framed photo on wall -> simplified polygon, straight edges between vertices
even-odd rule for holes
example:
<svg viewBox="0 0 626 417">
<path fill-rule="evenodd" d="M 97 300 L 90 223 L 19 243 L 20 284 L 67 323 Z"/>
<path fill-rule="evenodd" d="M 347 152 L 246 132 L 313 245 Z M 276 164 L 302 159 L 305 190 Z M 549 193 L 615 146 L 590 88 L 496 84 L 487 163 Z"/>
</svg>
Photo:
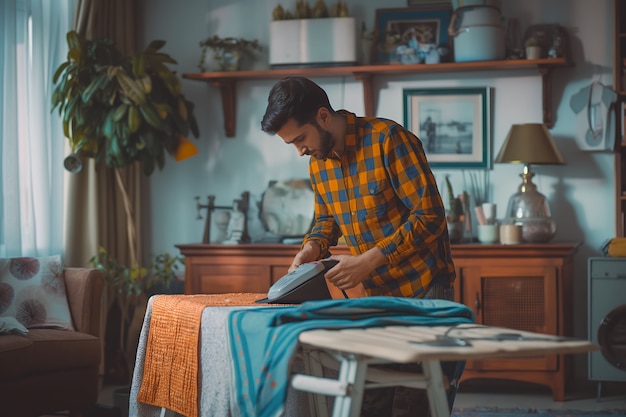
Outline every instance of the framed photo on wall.
<svg viewBox="0 0 626 417">
<path fill-rule="evenodd" d="M 421 139 L 430 167 L 437 168 L 491 168 L 491 106 L 492 88 L 488 87 L 472 88 L 403 89 L 404 103 L 404 126 Z"/>
<path fill-rule="evenodd" d="M 422 50 L 437 48 L 441 57 L 441 61 L 445 61 L 452 57 L 452 43 L 448 33 L 452 12 L 451 4 L 447 3 L 438 5 L 426 5 L 418 7 L 376 9 L 376 21 L 375 28 L 378 35 L 375 58 L 376 63 L 407 64 L 416 64 L 425 62 L 417 53 Z"/>
</svg>

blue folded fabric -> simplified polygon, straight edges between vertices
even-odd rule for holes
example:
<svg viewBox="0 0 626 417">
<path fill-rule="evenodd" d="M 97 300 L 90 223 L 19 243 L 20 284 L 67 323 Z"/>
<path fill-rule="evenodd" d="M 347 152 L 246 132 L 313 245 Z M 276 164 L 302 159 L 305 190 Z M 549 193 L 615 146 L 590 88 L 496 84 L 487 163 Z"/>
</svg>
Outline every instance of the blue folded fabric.
<svg viewBox="0 0 626 417">
<path fill-rule="evenodd" d="M 286 397 L 289 379 L 289 366 L 301 332 L 314 329 L 323 329 L 378 327 L 394 325 L 422 325 L 426 326 L 451 325 L 474 322 L 474 313 L 466 305 L 444 300 L 418 299 L 381 296 L 363 298 L 311 301 L 295 306 L 267 307 L 234 311 L 229 314 L 228 327 L 229 345 L 233 362 L 231 407 L 234 416 L 249 417 L 273 417 L 281 415 Z"/>
</svg>

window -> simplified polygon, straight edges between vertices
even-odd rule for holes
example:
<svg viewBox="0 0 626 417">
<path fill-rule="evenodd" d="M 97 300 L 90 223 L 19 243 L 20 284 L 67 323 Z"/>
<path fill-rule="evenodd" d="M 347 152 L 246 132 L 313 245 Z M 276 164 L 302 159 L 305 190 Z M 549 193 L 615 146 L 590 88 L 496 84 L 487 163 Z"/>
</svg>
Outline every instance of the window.
<svg viewBox="0 0 626 417">
<path fill-rule="evenodd" d="M 71 28 L 75 5 L 73 0 L 57 0 L 53 2 L 40 0 L 3 0 L 0 6 L 0 67 L 0 139 L 0 257 L 21 256 L 43 256 L 62 252 L 63 240 L 64 174 L 62 165 L 65 146 L 61 121 L 57 112 L 51 112 L 52 77 L 56 69 L 66 58 L 67 50 L 65 35 Z"/>
</svg>

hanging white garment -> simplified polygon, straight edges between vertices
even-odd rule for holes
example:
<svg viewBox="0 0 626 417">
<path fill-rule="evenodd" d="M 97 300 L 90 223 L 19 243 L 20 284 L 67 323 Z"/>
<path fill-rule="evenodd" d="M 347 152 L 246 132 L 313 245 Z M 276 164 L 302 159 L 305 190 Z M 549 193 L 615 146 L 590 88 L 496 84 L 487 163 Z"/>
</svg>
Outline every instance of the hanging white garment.
<svg viewBox="0 0 626 417">
<path fill-rule="evenodd" d="M 577 116 L 576 121 L 576 139 L 580 149 L 590 151 L 613 151 L 615 144 L 615 115 L 614 106 L 616 105 L 617 95 L 615 91 L 598 81 L 595 81 L 588 86 L 583 88 L 571 97 L 570 102 L 570 106 Z"/>
</svg>

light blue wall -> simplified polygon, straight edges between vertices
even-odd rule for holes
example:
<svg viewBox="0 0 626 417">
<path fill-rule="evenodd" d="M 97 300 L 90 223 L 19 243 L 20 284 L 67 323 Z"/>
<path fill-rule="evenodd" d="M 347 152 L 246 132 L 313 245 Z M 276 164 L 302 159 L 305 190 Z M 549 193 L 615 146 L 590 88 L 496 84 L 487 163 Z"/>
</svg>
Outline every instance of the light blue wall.
<svg viewBox="0 0 626 417">
<path fill-rule="evenodd" d="M 582 134 L 576 129 L 575 116 L 569 105 L 570 97 L 593 80 L 599 80 L 608 85 L 612 84 L 612 24 L 610 0 L 503 0 L 503 16 L 518 18 L 523 32 L 529 24 L 558 23 L 568 30 L 575 67 L 554 70 L 552 77 L 552 98 L 556 124 L 551 131 L 568 165 L 535 167 L 535 183 L 548 198 L 558 226 L 555 241 L 577 241 L 582 243 L 575 261 L 575 303 L 574 320 L 577 336 L 586 336 L 586 258 L 599 254 L 599 247 L 604 240 L 614 235 L 614 164 L 612 154 L 580 151 L 575 138 Z M 200 242 L 204 223 L 197 219 L 195 196 L 217 195 L 217 204 L 229 204 L 244 191 L 250 191 L 253 201 L 257 201 L 270 180 L 307 177 L 307 161 L 275 137 L 266 136 L 259 128 L 272 80 L 238 82 L 237 88 L 236 138 L 225 138 L 219 91 L 204 82 L 183 80 L 184 94 L 195 103 L 201 134 L 198 142 L 201 155 L 180 163 L 170 160 L 164 170 L 150 177 L 151 189 L 147 206 L 150 210 L 146 246 L 153 252 L 176 252 L 175 244 Z M 198 43 L 212 34 L 258 39 L 263 45 L 268 45 L 268 26 L 276 0 L 185 0 L 178 2 L 167 0 L 143 0 L 142 43 L 156 38 L 167 40 L 165 50 L 178 60 L 178 73 L 197 72 L 201 51 Z M 535 70 L 430 74 L 422 76 L 377 76 L 375 81 L 378 88 L 377 115 L 403 121 L 402 89 L 416 87 L 489 86 L 494 88 L 492 157 L 496 156 L 512 123 L 542 122 L 542 101 L 541 78 Z M 316 79 L 328 92 L 333 106 L 364 114 L 361 84 L 350 77 Z M 492 170 L 493 200 L 498 206 L 498 215 L 503 216 L 509 198 L 520 182 L 521 165 L 496 164 Z M 406 0 L 347 0 L 351 13 L 360 21 L 365 20 L 370 28 L 374 25 L 375 8 L 406 7 Z M 455 190 L 463 190 L 463 177 L 459 170 L 435 170 L 440 185 L 446 174 L 451 174 Z M 267 69 L 267 49 L 254 67 Z M 280 2 L 293 10 L 295 0 Z M 252 229 L 258 231 L 260 226 L 253 221 Z"/>
</svg>

